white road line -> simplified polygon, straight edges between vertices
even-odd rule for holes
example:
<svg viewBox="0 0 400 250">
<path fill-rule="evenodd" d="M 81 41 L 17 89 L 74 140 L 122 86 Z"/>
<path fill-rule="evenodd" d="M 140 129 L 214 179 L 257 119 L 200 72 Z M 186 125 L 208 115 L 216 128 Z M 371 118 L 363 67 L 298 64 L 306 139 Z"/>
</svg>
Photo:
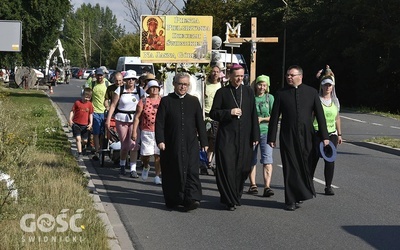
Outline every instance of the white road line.
<svg viewBox="0 0 400 250">
<path fill-rule="evenodd" d="M 366 121 L 358 120 L 359 119 L 354 119 L 349 117 L 343 116 L 342 115 L 339 117 L 346 119 L 358 122 L 363 123 L 368 123 Z"/>
<path fill-rule="evenodd" d="M 370 123 L 373 125 L 380 126 L 384 126 L 382 124 L 376 123 Z"/>
<path fill-rule="evenodd" d="M 325 185 L 325 182 L 319 179 L 314 177 L 313 180 L 318 183 L 324 185 Z M 333 189 L 334 188 L 336 189 L 340 187 L 333 185 L 331 185 Z M 282 165 L 278 164 L 277 166 L 281 168 L 282 168 Z"/>
<path fill-rule="evenodd" d="M 389 126 L 391 127 L 389 128 L 400 129 L 400 127 L 393 126 Z"/>
</svg>

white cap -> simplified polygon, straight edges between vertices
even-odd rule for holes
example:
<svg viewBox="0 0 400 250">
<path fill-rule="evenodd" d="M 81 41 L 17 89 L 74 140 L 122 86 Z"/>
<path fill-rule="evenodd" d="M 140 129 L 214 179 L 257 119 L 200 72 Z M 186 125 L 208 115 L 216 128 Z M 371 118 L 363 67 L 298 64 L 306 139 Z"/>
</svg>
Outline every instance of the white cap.
<svg viewBox="0 0 400 250">
<path fill-rule="evenodd" d="M 129 70 L 127 71 L 126 71 L 123 79 L 132 79 L 130 78 L 138 79 L 139 77 L 137 75 L 135 70 Z"/>
</svg>

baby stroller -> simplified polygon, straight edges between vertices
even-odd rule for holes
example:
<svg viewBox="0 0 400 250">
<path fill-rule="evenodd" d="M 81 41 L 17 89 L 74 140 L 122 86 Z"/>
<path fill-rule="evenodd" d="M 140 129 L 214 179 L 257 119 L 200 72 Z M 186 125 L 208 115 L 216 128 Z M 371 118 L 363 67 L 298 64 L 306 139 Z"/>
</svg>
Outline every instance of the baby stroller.
<svg viewBox="0 0 400 250">
<path fill-rule="evenodd" d="M 105 166 L 105 156 L 108 155 L 112 162 L 118 166 L 120 158 L 121 143 L 119 139 L 118 135 L 116 131 L 116 125 L 115 120 L 113 117 L 110 122 L 110 127 L 108 130 L 104 125 L 104 130 L 102 144 L 101 164 L 101 168 Z"/>
</svg>

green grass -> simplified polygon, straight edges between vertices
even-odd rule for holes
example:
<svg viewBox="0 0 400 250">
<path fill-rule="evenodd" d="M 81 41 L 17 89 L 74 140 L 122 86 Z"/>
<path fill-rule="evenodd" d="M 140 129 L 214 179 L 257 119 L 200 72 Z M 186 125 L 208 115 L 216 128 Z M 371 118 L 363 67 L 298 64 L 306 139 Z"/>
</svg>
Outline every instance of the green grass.
<svg viewBox="0 0 400 250">
<path fill-rule="evenodd" d="M 58 117 L 47 96 L 39 91 L 16 89 L 7 89 L 0 87 L 0 171 L 9 174 L 15 181 L 14 185 L 18 190 L 18 201 L 12 198 L 4 182 L 0 182 L 0 243 L 2 249 L 109 249 L 108 241 L 104 226 L 93 206 L 93 201 L 86 187 L 88 181 L 83 175 L 71 153 L 71 146 L 62 128 Z M 37 225 L 35 232 L 25 232 L 19 223 L 25 214 L 31 214 L 36 218 L 26 221 L 26 225 Z M 63 220 L 68 223 L 72 217 L 81 214 L 81 218 L 72 224 L 82 230 L 74 230 L 67 224 L 62 224 Z M 45 219 L 56 217 L 60 215 L 64 218 L 60 223 L 38 219 L 43 214 Z M 39 225 L 47 226 L 49 233 L 44 230 L 40 230 Z"/>
<path fill-rule="evenodd" d="M 386 117 L 392 118 L 396 120 L 400 120 L 400 113 L 394 113 L 378 111 L 367 107 L 362 107 L 357 109 L 353 108 L 346 108 L 346 110 L 350 110 L 354 112 L 363 113 L 367 113 L 381 116 Z M 373 137 L 364 141 L 369 142 L 371 142 L 384 145 L 390 147 L 395 148 L 399 148 L 400 150 L 400 139 L 393 138 L 387 137 Z"/>
<path fill-rule="evenodd" d="M 370 142 L 371 142 L 384 145 L 390 147 L 395 148 L 399 148 L 400 150 L 400 139 L 393 138 L 387 137 L 374 137 L 365 141 Z"/>
<path fill-rule="evenodd" d="M 345 109 L 351 110 L 355 112 L 364 113 L 368 113 L 382 116 L 387 117 L 394 118 L 392 119 L 400 120 L 400 114 L 399 112 L 395 113 L 378 111 L 374 109 L 366 107 L 362 107 L 360 108 L 356 108 L 358 109 L 352 108 L 347 108 Z"/>
</svg>

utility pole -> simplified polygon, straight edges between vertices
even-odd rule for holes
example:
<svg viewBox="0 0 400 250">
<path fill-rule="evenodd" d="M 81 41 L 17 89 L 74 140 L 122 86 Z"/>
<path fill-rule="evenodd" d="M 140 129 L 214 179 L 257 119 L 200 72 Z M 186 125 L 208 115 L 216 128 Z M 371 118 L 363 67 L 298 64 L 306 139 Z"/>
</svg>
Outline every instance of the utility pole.
<svg viewBox="0 0 400 250">
<path fill-rule="evenodd" d="M 286 20 L 287 17 L 286 17 L 288 10 L 288 5 L 286 1 L 284 0 L 282 0 L 286 7 L 283 19 L 284 25 L 283 43 L 283 51 L 282 68 L 282 81 L 281 85 L 283 89 L 284 86 L 285 76 L 285 71 L 286 65 L 285 67 L 286 55 Z"/>
<path fill-rule="evenodd" d="M 82 37 L 80 42 L 82 43 L 83 54 L 84 58 L 85 67 L 87 68 L 88 67 L 88 63 L 86 50 L 85 41 L 86 41 L 85 38 L 85 23 L 83 20 L 82 25 Z"/>
</svg>

